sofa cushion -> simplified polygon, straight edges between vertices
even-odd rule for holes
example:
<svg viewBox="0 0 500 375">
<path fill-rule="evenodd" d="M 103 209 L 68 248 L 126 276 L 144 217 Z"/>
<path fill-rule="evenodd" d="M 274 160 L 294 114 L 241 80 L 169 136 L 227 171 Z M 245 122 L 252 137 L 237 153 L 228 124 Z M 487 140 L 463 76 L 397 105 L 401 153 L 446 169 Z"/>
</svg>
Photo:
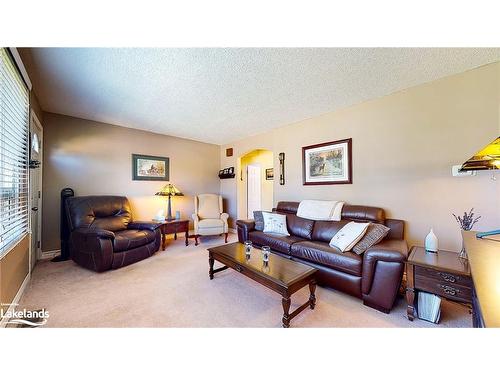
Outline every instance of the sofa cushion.
<svg viewBox="0 0 500 375">
<path fill-rule="evenodd" d="M 291 245 L 296 242 L 303 241 L 303 238 L 298 237 L 294 236 L 285 236 L 275 235 L 258 231 L 249 232 L 249 238 L 255 245 L 262 246 L 270 246 L 272 250 L 286 254 L 289 254 Z"/>
<path fill-rule="evenodd" d="M 148 230 L 124 230 L 122 231 L 115 232 L 115 237 L 113 241 L 114 248 L 114 252 L 119 252 L 124 251 L 145 245 L 154 241 L 155 239 L 155 232 Z"/>
<path fill-rule="evenodd" d="M 361 276 L 362 270 L 362 258 L 360 255 L 350 252 L 342 253 L 341 251 L 331 247 L 326 243 L 318 241 L 302 241 L 291 244 L 291 255 L 295 257 L 310 261 L 319 264 L 330 267 L 336 270 L 357 276 Z"/>
<path fill-rule="evenodd" d="M 330 242 L 334 235 L 344 227 L 349 221 L 342 220 L 340 221 L 316 221 L 314 225 L 314 229 L 312 233 L 311 239 L 314 241 Z"/>
<path fill-rule="evenodd" d="M 310 240 L 312 235 L 314 225 L 315 221 L 299 217 L 294 214 L 286 214 L 287 218 L 287 224 L 288 232 L 292 235 L 300 237 L 304 239 Z"/>
<path fill-rule="evenodd" d="M 360 255 L 369 248 L 374 245 L 381 241 L 387 234 L 391 229 L 381 224 L 374 223 L 370 223 L 370 224 L 365 234 L 361 240 L 352 248 L 352 251 Z"/>
<path fill-rule="evenodd" d="M 290 236 L 289 232 L 287 230 L 287 220 L 286 215 L 277 214 L 275 213 L 264 212 L 262 213 L 264 220 L 264 227 L 263 232 L 270 234 L 280 235 L 285 236 Z"/>
<path fill-rule="evenodd" d="M 349 222 L 330 240 L 329 246 L 339 249 L 343 252 L 346 252 L 350 250 L 362 239 L 366 232 L 370 223 L 365 223 Z"/>
<path fill-rule="evenodd" d="M 263 211 L 255 211 L 253 212 L 255 224 L 255 230 L 259 231 L 263 231 L 264 229 L 264 222 Z"/>
<path fill-rule="evenodd" d="M 223 220 L 219 219 L 203 219 L 198 221 L 198 228 L 207 228 L 205 229 L 212 228 L 219 228 L 224 227 L 224 223 Z"/>
</svg>

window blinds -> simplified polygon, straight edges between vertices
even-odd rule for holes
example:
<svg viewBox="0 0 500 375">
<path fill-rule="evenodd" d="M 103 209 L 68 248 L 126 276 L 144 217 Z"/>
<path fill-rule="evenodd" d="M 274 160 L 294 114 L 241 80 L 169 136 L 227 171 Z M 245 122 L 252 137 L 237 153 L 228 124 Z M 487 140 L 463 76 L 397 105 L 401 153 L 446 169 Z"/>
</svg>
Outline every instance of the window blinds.
<svg viewBox="0 0 500 375">
<path fill-rule="evenodd" d="M 0 52 L 0 256 L 7 251 L 28 232 L 29 219 L 28 206 L 28 161 L 29 143 L 28 139 L 29 129 L 29 93 L 7 49 L 1 47 Z"/>
</svg>

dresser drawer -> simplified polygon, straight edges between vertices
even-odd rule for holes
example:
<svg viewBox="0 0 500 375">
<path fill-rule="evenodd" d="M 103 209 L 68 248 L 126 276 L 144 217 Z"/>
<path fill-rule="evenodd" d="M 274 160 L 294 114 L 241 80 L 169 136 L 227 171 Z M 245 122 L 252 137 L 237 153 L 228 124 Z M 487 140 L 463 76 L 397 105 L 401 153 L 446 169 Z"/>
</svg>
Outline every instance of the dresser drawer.
<svg viewBox="0 0 500 375">
<path fill-rule="evenodd" d="M 470 276 L 459 275 L 457 274 L 446 272 L 434 270 L 434 269 L 415 266 L 415 276 L 419 276 L 432 279 L 433 280 L 450 285 L 454 285 L 458 287 L 463 286 L 463 287 L 472 288 L 472 281 Z"/>
<path fill-rule="evenodd" d="M 188 230 L 189 223 L 187 222 L 181 222 L 177 223 L 169 223 L 168 225 L 164 225 L 162 229 L 162 233 L 165 234 L 171 234 L 185 232 Z"/>
<path fill-rule="evenodd" d="M 454 283 L 437 280 L 433 278 L 427 277 L 420 274 L 415 274 L 415 287 L 416 289 L 439 295 L 446 298 L 462 302 L 471 303 L 472 299 L 472 289 L 469 287 L 461 285 Z"/>
</svg>

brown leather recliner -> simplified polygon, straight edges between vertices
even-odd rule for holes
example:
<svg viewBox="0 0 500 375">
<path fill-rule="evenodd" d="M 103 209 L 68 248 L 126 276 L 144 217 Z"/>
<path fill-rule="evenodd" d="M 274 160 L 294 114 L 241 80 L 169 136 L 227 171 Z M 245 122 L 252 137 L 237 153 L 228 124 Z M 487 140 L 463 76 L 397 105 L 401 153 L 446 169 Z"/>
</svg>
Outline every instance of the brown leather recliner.
<svg viewBox="0 0 500 375">
<path fill-rule="evenodd" d="M 376 207 L 344 205 L 342 212 L 341 221 L 313 221 L 296 216 L 299 202 L 279 202 L 277 206 L 273 211 L 287 216 L 287 225 L 290 236 L 277 236 L 254 230 L 254 220 L 237 220 L 237 226 L 239 242 L 243 242 L 248 239 L 258 246 L 270 246 L 273 252 L 299 262 L 307 264 L 319 270 L 317 284 L 331 287 L 362 299 L 364 304 L 386 313 L 390 312 L 396 298 L 400 286 L 408 250 L 404 235 L 404 220 L 386 219 L 384 210 Z M 329 246 L 329 241 L 349 221 L 380 223 L 390 228 L 387 236 L 379 243 L 373 246 L 360 255 L 350 251 L 343 253 Z"/>
<path fill-rule="evenodd" d="M 71 258 L 78 264 L 86 268 L 99 272 L 122 267 L 136 262 L 151 256 L 159 249 L 161 241 L 161 235 L 158 224 L 153 222 L 133 222 L 129 203 L 127 197 L 115 196 L 84 196 L 80 197 L 73 197 L 66 200 L 66 213 L 70 233 L 69 244 Z"/>
</svg>

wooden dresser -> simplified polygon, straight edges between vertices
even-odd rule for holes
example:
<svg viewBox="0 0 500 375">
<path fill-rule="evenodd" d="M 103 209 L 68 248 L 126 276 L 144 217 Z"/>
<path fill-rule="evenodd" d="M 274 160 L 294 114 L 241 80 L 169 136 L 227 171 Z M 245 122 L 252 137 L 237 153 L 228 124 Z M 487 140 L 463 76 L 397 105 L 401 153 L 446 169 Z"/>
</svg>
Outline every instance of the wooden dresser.
<svg viewBox="0 0 500 375">
<path fill-rule="evenodd" d="M 481 239 L 475 237 L 476 232 L 463 232 L 463 236 L 468 257 L 473 283 L 472 297 L 473 313 L 473 327 L 500 327 L 500 236 L 493 236 Z"/>
</svg>

